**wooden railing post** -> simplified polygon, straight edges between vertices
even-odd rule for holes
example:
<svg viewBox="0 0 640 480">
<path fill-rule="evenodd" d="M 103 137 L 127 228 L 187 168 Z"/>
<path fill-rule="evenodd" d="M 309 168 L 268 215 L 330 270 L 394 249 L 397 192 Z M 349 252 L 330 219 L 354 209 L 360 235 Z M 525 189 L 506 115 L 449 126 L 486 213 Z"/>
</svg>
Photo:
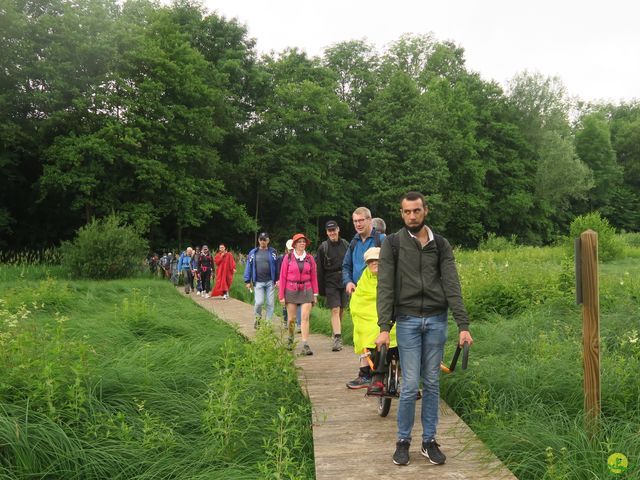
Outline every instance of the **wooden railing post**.
<svg viewBox="0 0 640 480">
<path fill-rule="evenodd" d="M 597 432 L 601 408 L 600 363 L 600 324 L 599 301 L 598 250 L 598 238 L 597 233 L 591 230 L 587 230 L 580 235 L 580 276 L 581 290 L 583 309 L 583 353 L 584 375 L 584 396 L 585 426 L 587 431 L 592 435 Z"/>
</svg>

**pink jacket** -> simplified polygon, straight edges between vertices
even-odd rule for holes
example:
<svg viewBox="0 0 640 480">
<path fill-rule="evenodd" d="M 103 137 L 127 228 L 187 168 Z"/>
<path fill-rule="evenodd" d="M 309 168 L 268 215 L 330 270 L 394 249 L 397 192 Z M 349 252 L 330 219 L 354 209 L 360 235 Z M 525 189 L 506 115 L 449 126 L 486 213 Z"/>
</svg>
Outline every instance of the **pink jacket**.
<svg viewBox="0 0 640 480">
<path fill-rule="evenodd" d="M 314 294 L 318 294 L 317 268 L 313 256 L 307 253 L 304 262 L 304 266 L 301 273 L 297 263 L 293 254 L 288 254 L 284 256 L 281 267 L 279 282 L 279 300 L 284 303 L 285 290 L 302 290 L 311 288 Z"/>
</svg>

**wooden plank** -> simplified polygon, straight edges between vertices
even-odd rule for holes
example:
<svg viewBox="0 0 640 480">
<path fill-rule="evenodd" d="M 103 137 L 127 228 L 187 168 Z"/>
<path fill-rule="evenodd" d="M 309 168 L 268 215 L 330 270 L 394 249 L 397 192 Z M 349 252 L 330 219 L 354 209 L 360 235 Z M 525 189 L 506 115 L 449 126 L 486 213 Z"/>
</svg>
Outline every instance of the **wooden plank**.
<svg viewBox="0 0 640 480">
<path fill-rule="evenodd" d="M 393 464 L 392 457 L 395 447 L 397 400 L 393 400 L 390 414 L 384 419 L 377 414 L 377 399 L 365 397 L 364 390 L 348 390 L 344 384 L 358 374 L 358 360 L 352 348 L 347 346 L 340 352 L 331 352 L 332 339 L 313 333 L 308 341 L 315 355 L 306 357 L 296 356 L 300 384 L 312 402 L 314 451 L 317 480 L 391 477 L 395 479 L 412 478 L 451 480 L 512 480 L 516 478 L 479 440 L 471 429 L 441 400 L 437 439 L 448 460 L 444 465 L 431 465 L 421 454 L 420 401 L 416 403 L 416 424 L 414 428 L 414 440 L 410 449 L 411 465 L 400 467 Z M 205 299 L 192 294 L 192 298 L 203 307 L 229 323 L 235 324 L 241 333 L 251 339 L 255 334 L 253 310 L 252 306 L 233 299 Z M 279 328 L 281 324 L 279 317 L 274 317 L 274 324 Z"/>
</svg>

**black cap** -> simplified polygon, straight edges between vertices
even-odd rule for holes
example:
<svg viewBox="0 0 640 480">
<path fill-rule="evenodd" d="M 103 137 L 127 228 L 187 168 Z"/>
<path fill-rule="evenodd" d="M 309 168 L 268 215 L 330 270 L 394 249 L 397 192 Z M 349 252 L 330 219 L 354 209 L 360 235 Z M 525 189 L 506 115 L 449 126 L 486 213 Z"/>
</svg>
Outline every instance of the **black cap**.
<svg viewBox="0 0 640 480">
<path fill-rule="evenodd" d="M 326 222 L 325 227 L 326 230 L 338 228 L 338 225 L 336 221 L 334 220 L 330 220 Z"/>
<path fill-rule="evenodd" d="M 262 232 L 261 234 L 260 232 L 258 239 L 267 239 L 269 238 L 269 234 L 266 232 Z"/>
</svg>

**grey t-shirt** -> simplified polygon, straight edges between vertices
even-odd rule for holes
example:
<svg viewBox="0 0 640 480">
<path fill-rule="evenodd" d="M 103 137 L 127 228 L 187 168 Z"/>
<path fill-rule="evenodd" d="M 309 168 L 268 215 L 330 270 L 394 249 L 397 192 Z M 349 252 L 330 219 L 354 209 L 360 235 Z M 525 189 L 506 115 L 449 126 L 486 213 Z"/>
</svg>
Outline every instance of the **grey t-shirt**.
<svg viewBox="0 0 640 480">
<path fill-rule="evenodd" d="M 268 249 L 258 249 L 255 254 L 256 270 L 256 282 L 266 282 L 271 281 L 271 272 L 269 259 L 270 253 Z"/>
</svg>

